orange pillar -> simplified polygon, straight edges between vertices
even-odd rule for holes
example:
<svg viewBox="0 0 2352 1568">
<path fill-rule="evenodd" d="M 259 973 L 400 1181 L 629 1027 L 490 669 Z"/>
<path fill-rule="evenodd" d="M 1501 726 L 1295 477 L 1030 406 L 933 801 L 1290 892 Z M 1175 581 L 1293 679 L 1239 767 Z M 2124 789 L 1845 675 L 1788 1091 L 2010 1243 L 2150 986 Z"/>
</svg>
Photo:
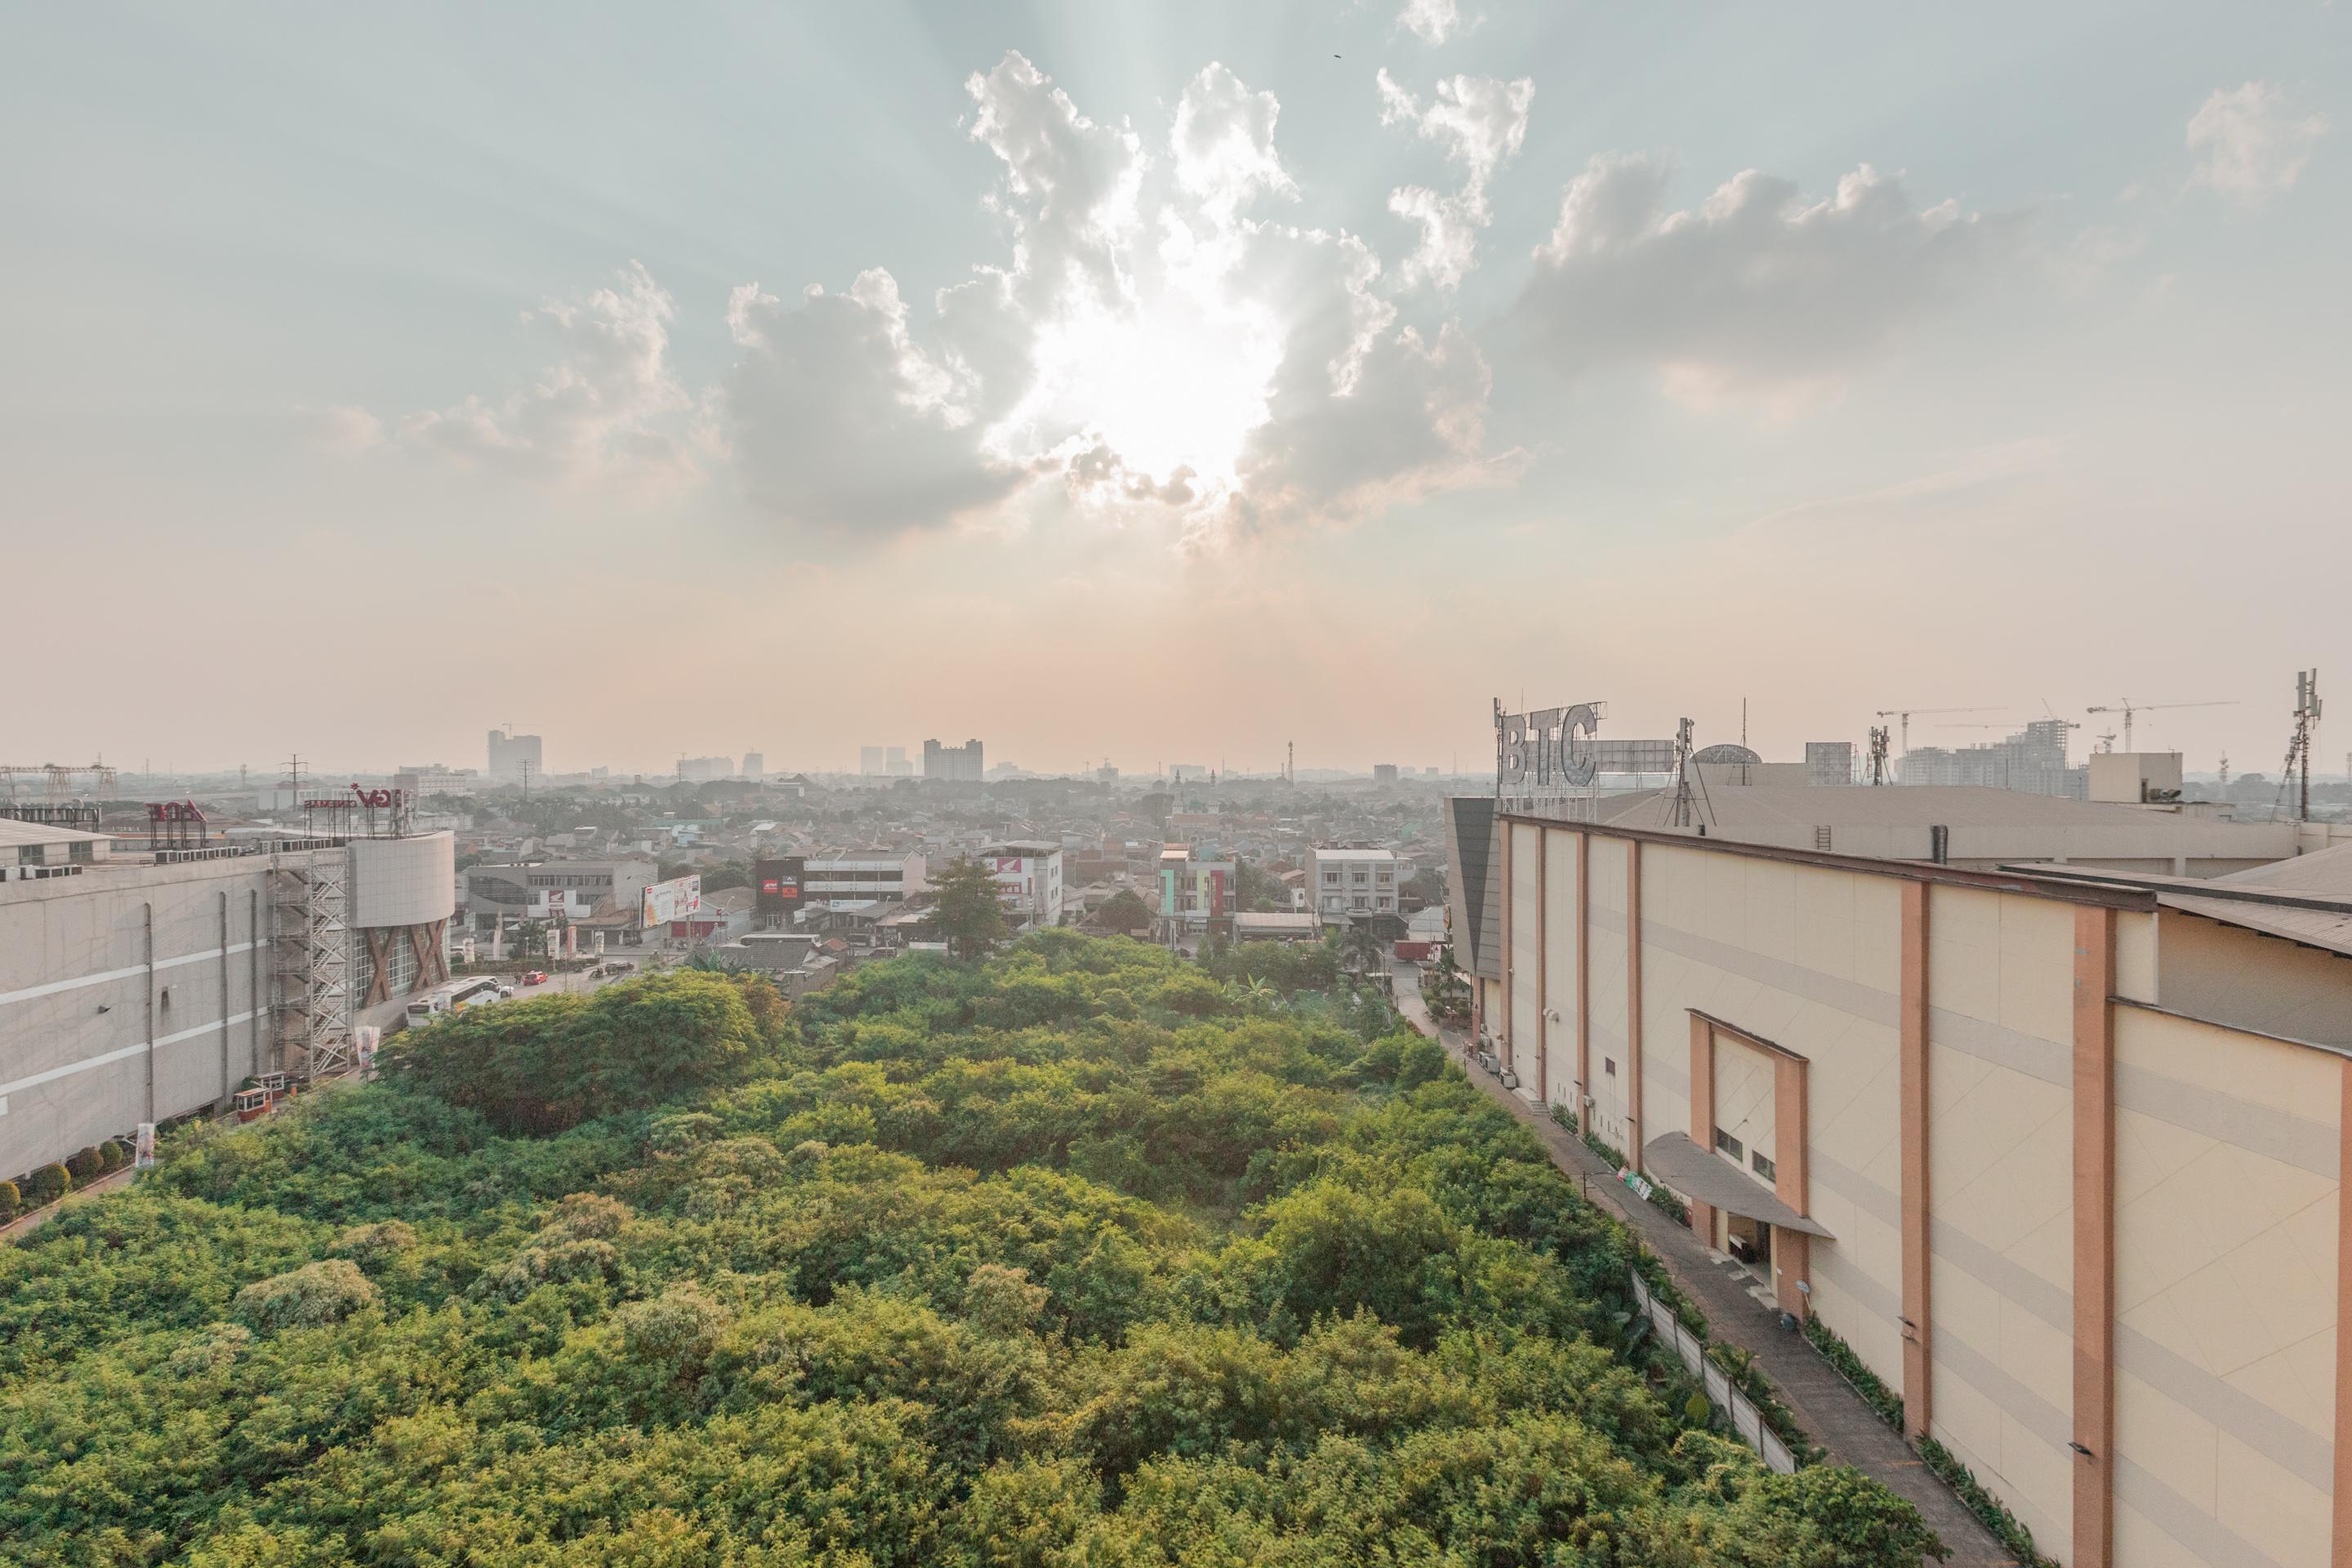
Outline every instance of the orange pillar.
<svg viewBox="0 0 2352 1568">
<path fill-rule="evenodd" d="M 1932 1418 L 1932 1373 L 1929 1218 L 1928 884 L 1912 880 L 1903 885 L 1900 935 L 1899 1055 L 1900 1188 L 1901 1219 L 1904 1418 L 1906 1436 L 1928 1436 Z"/>
<path fill-rule="evenodd" d="M 1538 827 L 1538 971 L 1537 977 L 1538 1026 L 1535 1077 L 1538 1102 L 1549 1107 L 1549 1038 L 1551 1005 L 1548 973 L 1549 937 L 1548 876 L 1549 829 Z"/>
<path fill-rule="evenodd" d="M 1797 1058 L 1780 1054 L 1775 1057 L 1775 1196 L 1797 1213 L 1810 1216 L 1808 1062 Z M 1800 1231 L 1776 1232 L 1773 1238 L 1774 1291 L 1780 1309 L 1802 1322 L 1809 1315 L 1808 1293 L 1796 1288 L 1803 1280 L 1810 1287 L 1810 1235 Z"/>
<path fill-rule="evenodd" d="M 1625 1151 L 1632 1169 L 1638 1173 L 1643 1170 L 1643 1144 L 1647 1135 L 1643 1119 L 1642 1024 L 1641 902 L 1640 892 L 1641 841 L 1626 839 L 1628 867 L 1624 930 L 1627 958 L 1627 1023 L 1629 1148 Z"/>
<path fill-rule="evenodd" d="M 1576 986 L 1578 1009 L 1575 1032 L 1576 1072 L 1574 1112 L 1580 1128 L 1589 1128 L 1590 1118 L 1583 1100 L 1591 1092 L 1590 982 L 1590 853 L 1593 837 L 1589 832 L 1577 835 Z"/>
<path fill-rule="evenodd" d="M 2335 1391 L 2335 1447 L 2331 1568 L 2352 1568 L 2352 1058 L 2340 1064 L 2339 1204 Z"/>
<path fill-rule="evenodd" d="M 2078 907 L 2075 912 L 2073 1083 L 2074 1266 L 2073 1439 L 2074 1446 L 2072 1568 L 2112 1568 L 2114 1238 L 2113 1215 L 2114 1130 L 2114 1047 L 2110 1000 L 2114 984 L 2115 911 L 2106 908 Z"/>
<path fill-rule="evenodd" d="M 1704 1151 L 1713 1147 L 1715 1120 L 1713 1112 L 1714 1041 L 1713 1026 L 1694 1013 L 1690 1018 L 1690 1137 Z M 1689 1205 L 1693 1233 L 1707 1245 L 1715 1246 L 1714 1212 L 1710 1205 L 1695 1202 Z"/>
</svg>

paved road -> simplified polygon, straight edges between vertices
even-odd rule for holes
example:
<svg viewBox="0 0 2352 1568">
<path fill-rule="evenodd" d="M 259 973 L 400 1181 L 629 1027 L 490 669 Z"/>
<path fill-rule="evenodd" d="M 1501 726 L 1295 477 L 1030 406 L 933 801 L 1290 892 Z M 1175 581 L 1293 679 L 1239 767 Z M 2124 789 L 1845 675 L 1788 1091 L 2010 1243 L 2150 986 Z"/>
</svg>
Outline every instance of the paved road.
<svg viewBox="0 0 2352 1568">
<path fill-rule="evenodd" d="M 2016 1561 L 1926 1467 L 1904 1439 L 1885 1424 L 1801 1335 L 1780 1330 L 1776 1314 L 1748 1296 L 1744 1277 L 1732 1275 L 1695 1235 L 1619 1184 L 1613 1169 L 1540 1110 L 1472 1063 L 1465 1032 L 1434 1027 L 1419 995 L 1417 973 L 1409 963 L 1393 969 L 1398 1009 L 1423 1034 L 1439 1038 L 1477 1087 L 1506 1107 L 1539 1139 L 1559 1168 L 1577 1180 L 1588 1196 L 1634 1229 L 1706 1316 L 1711 1338 L 1749 1350 L 1801 1426 L 1832 1458 L 1870 1475 L 1915 1505 L 1950 1551 L 1949 1568 L 2015 1568 Z"/>
</svg>

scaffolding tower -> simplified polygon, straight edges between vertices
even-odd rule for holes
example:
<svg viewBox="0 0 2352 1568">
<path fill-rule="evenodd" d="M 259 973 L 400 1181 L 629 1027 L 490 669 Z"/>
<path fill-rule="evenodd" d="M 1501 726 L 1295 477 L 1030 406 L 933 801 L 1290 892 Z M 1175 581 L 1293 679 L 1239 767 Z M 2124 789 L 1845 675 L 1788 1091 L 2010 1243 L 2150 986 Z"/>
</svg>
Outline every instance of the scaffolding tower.
<svg viewBox="0 0 2352 1568">
<path fill-rule="evenodd" d="M 340 1075 L 352 1066 L 351 1005 L 351 934 L 348 923 L 348 861 L 341 853 L 318 854 L 296 844 L 284 846 L 273 858 L 271 871 L 276 987 L 275 1034 L 279 1067 L 314 1080 Z"/>
</svg>

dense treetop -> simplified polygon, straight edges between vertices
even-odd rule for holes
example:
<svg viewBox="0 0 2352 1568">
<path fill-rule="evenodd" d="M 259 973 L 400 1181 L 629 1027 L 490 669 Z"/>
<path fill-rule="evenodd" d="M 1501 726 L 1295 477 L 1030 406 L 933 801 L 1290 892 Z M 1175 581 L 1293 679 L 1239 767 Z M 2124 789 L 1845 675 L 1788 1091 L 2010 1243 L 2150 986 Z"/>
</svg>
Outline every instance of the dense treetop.
<svg viewBox="0 0 2352 1568">
<path fill-rule="evenodd" d="M 1624 1335 L 1629 1241 L 1553 1173 L 1529 1135 L 1312 953 L 1195 965 L 1139 943 L 1050 932 L 978 967 L 916 956 L 866 968 L 786 1012 L 761 981 L 689 973 L 645 977 L 578 1001 L 502 1004 L 407 1037 L 387 1082 L 320 1093 L 265 1124 L 183 1134 L 136 1187 L 77 1206 L 0 1257 L 0 1558 L 42 1563 L 825 1565 L 1399 1564 L 1911 1568 L 1932 1542 L 1909 1507 L 1845 1469 L 1769 1477 L 1739 1444 L 1694 1425 L 1679 1370 Z"/>
</svg>

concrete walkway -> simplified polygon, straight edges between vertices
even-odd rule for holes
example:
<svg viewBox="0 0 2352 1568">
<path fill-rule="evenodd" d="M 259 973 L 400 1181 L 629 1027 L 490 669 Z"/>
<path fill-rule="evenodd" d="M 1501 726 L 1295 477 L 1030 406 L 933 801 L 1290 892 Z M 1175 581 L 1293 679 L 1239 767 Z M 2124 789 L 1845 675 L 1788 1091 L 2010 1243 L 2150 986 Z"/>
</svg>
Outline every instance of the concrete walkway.
<svg viewBox="0 0 2352 1568">
<path fill-rule="evenodd" d="M 5 1226 L 0 1226 L 0 1242 L 15 1241 L 37 1228 L 68 1205 L 76 1203 L 85 1196 L 97 1194 L 128 1184 L 137 1173 L 134 1167 L 126 1167 L 103 1175 L 51 1204 L 27 1213 Z"/>
<path fill-rule="evenodd" d="M 1950 1568 L 2015 1568 L 2017 1562 L 1925 1465 L 1900 1435 L 1889 1428 L 1801 1334 L 1780 1330 L 1777 1314 L 1749 1296 L 1745 1276 L 1727 1268 L 1694 1234 L 1618 1182 L 1615 1171 L 1541 1110 L 1475 1065 L 1465 1032 L 1435 1028 L 1419 994 L 1417 974 L 1405 965 L 1394 972 L 1396 1005 L 1421 1033 L 1440 1039 L 1474 1084 L 1503 1105 L 1535 1133 L 1559 1169 L 1576 1180 L 1588 1197 L 1633 1229 L 1664 1263 L 1671 1279 L 1696 1303 L 1708 1321 L 1710 1340 L 1748 1349 L 1802 1429 L 1837 1462 L 1859 1468 L 1915 1505 L 1948 1550 Z"/>
</svg>

